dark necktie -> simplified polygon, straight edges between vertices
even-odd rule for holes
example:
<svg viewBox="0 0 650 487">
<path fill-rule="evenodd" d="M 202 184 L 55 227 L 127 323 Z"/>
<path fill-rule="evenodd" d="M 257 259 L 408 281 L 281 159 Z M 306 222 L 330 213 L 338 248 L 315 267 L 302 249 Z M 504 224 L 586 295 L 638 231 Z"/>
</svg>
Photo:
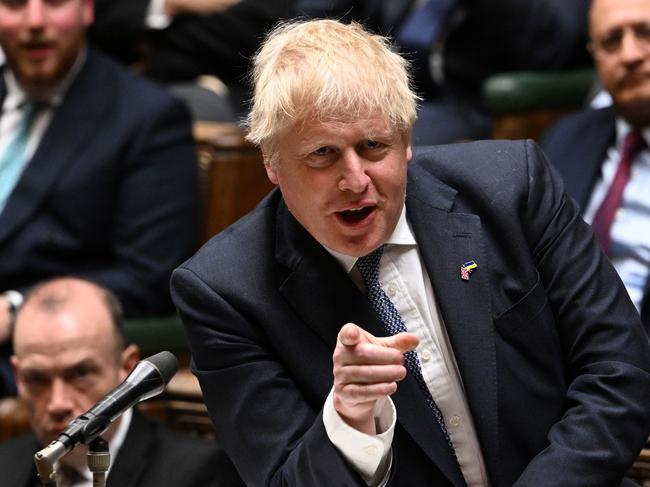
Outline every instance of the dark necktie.
<svg viewBox="0 0 650 487">
<path fill-rule="evenodd" d="M 367 288 L 369 301 L 390 335 L 394 335 L 407 330 L 402 318 L 390 299 L 380 286 L 379 279 L 379 265 L 385 246 L 383 245 L 371 253 L 358 259 L 356 265 L 362 276 Z M 414 351 L 410 351 L 405 354 L 405 366 L 416 380 L 434 414 L 436 420 L 453 452 L 454 448 L 444 421 L 443 415 L 432 397 L 422 375 L 419 359 Z"/>
<path fill-rule="evenodd" d="M 593 219 L 592 226 L 593 230 L 605 253 L 610 254 L 611 236 L 611 229 L 617 210 L 621 203 L 625 187 L 629 179 L 631 170 L 631 163 L 638 153 L 645 147 L 646 143 L 638 130 L 632 130 L 626 137 L 624 141 L 621 159 L 614 178 L 606 196 L 595 214 Z"/>
</svg>

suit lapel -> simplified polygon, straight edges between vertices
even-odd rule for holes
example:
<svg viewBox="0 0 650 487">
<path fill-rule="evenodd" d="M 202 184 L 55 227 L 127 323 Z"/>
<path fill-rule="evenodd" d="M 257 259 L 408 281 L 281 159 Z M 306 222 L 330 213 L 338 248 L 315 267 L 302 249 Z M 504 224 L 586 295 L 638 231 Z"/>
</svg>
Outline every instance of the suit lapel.
<svg viewBox="0 0 650 487">
<path fill-rule="evenodd" d="M 109 97 L 102 95 L 98 96 L 96 92 L 98 86 L 102 86 L 101 73 L 97 73 L 90 50 L 87 60 L 79 73 L 68 89 L 61 104 L 57 109 L 37 149 L 9 198 L 5 209 L 0 215 L 0 243 L 15 233 L 18 227 L 28 221 L 29 217 L 42 204 L 50 189 L 60 175 L 65 173 L 67 167 L 77 160 L 76 152 L 89 140 L 94 136 L 101 136 L 96 126 L 101 120 L 101 112 L 110 102 Z"/>
<path fill-rule="evenodd" d="M 490 302 L 489 265 L 482 240 L 480 219 L 475 215 L 452 212 L 455 191 L 436 180 L 427 179 L 426 184 L 410 178 L 407 199 L 407 214 L 415 232 L 421 254 L 430 277 L 443 322 L 451 342 L 479 439 L 482 451 L 490 471 L 498 471 L 494 468 L 498 463 L 497 381 L 495 340 Z M 461 279 L 460 265 L 473 259 L 478 265 L 468 280 Z"/>
<path fill-rule="evenodd" d="M 150 459 L 150 451 L 153 447 L 152 425 L 146 421 L 142 415 L 135 409 L 133 409 L 133 416 L 125 439 L 115 459 L 112 459 L 113 463 L 107 479 L 107 487 L 136 487 L 140 485 L 140 481 L 144 471 L 148 468 L 148 459 Z"/>
<path fill-rule="evenodd" d="M 285 205 L 281 203 L 278 213 L 278 239 L 276 247 L 276 257 L 278 261 L 293 270 L 280 287 L 280 291 L 297 313 L 325 342 L 333 353 L 339 328 L 348 321 L 357 324 L 376 336 L 383 336 L 387 333 L 367 300 L 331 255 L 307 233 L 289 213 Z M 398 413 L 398 420 L 401 425 L 454 485 L 465 485 L 462 476 L 448 445 L 429 408 L 415 380 L 410 375 L 398 387 L 398 391 L 393 397 Z M 422 418 L 432 418 L 423 422 Z M 327 384 L 328 391 L 332 384 Z"/>
<path fill-rule="evenodd" d="M 376 335 L 386 334 L 363 295 L 332 256 L 292 217 L 282 201 L 278 210 L 278 238 L 276 248 L 276 259 L 292 271 L 280 287 L 280 291 L 299 315 L 327 344 L 333 352 L 339 330 L 346 322 L 353 322 Z"/>
<path fill-rule="evenodd" d="M 612 107 L 599 110 L 594 111 L 592 116 L 587 120 L 587 124 L 581 132 L 583 138 L 580 142 L 572 145 L 570 156 L 565 158 L 571 164 L 564 164 L 559 168 L 568 192 L 579 204 L 584 210 L 588 205 L 592 190 L 597 181 L 601 176 L 601 168 L 607 154 L 607 148 L 614 143 L 615 135 L 615 116 Z"/>
</svg>

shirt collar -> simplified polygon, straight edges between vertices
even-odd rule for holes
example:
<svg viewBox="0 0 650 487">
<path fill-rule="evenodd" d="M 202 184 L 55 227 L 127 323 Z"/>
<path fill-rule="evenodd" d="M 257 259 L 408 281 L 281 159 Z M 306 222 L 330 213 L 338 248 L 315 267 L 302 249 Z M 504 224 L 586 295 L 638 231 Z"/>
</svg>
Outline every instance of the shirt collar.
<svg viewBox="0 0 650 487">
<path fill-rule="evenodd" d="M 624 140 L 628 133 L 634 129 L 634 127 L 626 121 L 620 117 L 617 117 L 616 122 L 616 146 L 620 153 L 623 148 Z M 647 126 L 640 129 L 641 134 L 647 145 L 650 146 L 650 126 Z"/>
<path fill-rule="evenodd" d="M 406 218 L 405 205 L 403 205 L 398 221 L 393 232 L 383 244 L 398 245 L 416 245 L 416 240 Z M 350 256 L 325 247 L 325 248 L 339 263 L 348 274 L 351 271 L 359 257 Z"/>
</svg>

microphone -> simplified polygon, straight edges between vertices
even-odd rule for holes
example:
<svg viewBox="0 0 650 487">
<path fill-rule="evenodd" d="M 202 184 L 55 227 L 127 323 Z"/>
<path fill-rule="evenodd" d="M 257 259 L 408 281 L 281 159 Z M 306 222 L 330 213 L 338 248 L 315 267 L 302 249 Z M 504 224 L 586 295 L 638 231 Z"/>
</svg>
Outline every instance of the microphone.
<svg viewBox="0 0 650 487">
<path fill-rule="evenodd" d="M 106 431 L 112 422 L 126 410 L 139 402 L 160 394 L 178 370 L 178 362 L 175 356 L 167 351 L 162 351 L 146 359 L 139 361 L 126 379 L 92 408 L 72 421 L 60 435 L 49 445 L 34 456 L 38 467 L 42 466 L 49 470 L 48 465 L 52 464 L 80 443 L 87 444 Z"/>
</svg>

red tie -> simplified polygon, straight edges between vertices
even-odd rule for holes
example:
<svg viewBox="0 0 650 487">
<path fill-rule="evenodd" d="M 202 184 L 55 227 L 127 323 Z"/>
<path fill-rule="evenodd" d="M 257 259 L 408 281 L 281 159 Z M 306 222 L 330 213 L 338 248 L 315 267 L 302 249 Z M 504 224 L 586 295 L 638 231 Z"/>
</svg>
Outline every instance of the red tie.
<svg viewBox="0 0 650 487">
<path fill-rule="evenodd" d="M 638 153 L 644 148 L 646 144 L 641 134 L 638 130 L 633 130 L 625 137 L 622 153 L 621 160 L 618 166 L 615 176 L 607 194 L 597 211 L 593 219 L 592 226 L 594 232 L 604 251 L 609 255 L 611 240 L 610 230 L 617 210 L 620 205 L 625 187 L 630 177 L 631 163 Z"/>
</svg>

